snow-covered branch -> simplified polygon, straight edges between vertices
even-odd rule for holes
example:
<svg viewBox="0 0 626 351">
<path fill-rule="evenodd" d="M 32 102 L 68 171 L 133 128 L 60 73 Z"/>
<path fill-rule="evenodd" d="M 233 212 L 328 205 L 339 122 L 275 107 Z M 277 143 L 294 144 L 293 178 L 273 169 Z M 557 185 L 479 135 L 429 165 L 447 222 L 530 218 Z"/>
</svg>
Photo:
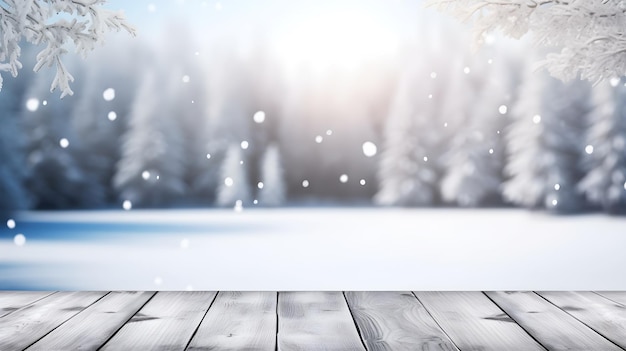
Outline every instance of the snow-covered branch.
<svg viewBox="0 0 626 351">
<path fill-rule="evenodd" d="M 542 62 L 553 76 L 566 80 L 578 77 L 596 82 L 608 78 L 626 75 L 626 1 L 622 0 L 448 0 L 428 0 L 427 4 L 454 15 L 459 18 L 474 22 L 477 41 L 480 45 L 486 33 L 495 30 L 501 31 L 506 35 L 518 39 L 530 31 L 534 44 L 560 49 L 560 52 L 555 52 L 547 55 L 546 59 Z"/>
<path fill-rule="evenodd" d="M 77 53 L 84 57 L 99 44 L 103 42 L 106 32 L 124 30 L 134 35 L 136 30 L 126 21 L 123 13 L 102 8 L 107 0 L 5 0 L 0 2 L 0 71 L 10 72 L 15 78 L 23 65 L 19 60 L 21 52 L 20 44 L 23 40 L 36 45 L 45 44 L 45 48 L 39 52 L 34 70 L 38 71 L 43 67 L 56 67 L 56 75 L 51 86 L 51 92 L 58 88 L 61 92 L 61 97 L 74 94 L 69 85 L 75 79 L 66 69 L 61 59 L 67 52 L 68 45 L 73 44 Z M 0 74 L 0 90 L 2 86 L 2 78 Z"/>
</svg>

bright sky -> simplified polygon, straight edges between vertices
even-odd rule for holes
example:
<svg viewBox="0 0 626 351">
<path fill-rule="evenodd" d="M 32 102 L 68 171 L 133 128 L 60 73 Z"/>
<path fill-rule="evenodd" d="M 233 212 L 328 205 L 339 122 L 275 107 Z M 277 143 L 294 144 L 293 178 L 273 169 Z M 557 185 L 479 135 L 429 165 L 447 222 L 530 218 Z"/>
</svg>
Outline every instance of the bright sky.
<svg viewBox="0 0 626 351">
<path fill-rule="evenodd" d="M 268 0 L 142 0 L 136 1 L 110 0 L 107 6 L 112 9 L 123 9 L 131 22 L 137 27 L 140 40 L 150 40 L 161 36 L 163 25 L 169 22 L 183 23 L 202 40 L 208 42 L 213 39 L 244 38 L 255 40 L 266 38 L 277 48 L 284 59 L 294 61 L 311 60 L 321 65 L 336 64 L 347 66 L 358 64 L 359 58 L 377 56 L 393 55 L 401 42 L 414 35 L 420 21 L 432 16 L 440 18 L 434 10 L 424 9 L 421 2 L 406 0 L 322 0 L 310 1 Z"/>
</svg>

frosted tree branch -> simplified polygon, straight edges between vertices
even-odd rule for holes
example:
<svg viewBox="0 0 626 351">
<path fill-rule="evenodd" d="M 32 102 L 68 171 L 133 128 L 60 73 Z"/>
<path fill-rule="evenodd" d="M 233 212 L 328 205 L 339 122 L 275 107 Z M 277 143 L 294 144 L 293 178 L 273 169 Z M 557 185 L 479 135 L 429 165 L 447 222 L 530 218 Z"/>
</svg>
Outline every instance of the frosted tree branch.
<svg viewBox="0 0 626 351">
<path fill-rule="evenodd" d="M 568 80 L 578 77 L 596 82 L 608 78 L 626 76 L 626 1 L 622 0 L 444 0 L 427 0 L 427 6 L 431 6 L 467 21 L 472 21 L 475 26 L 476 42 L 480 44 L 487 33 L 496 30 L 517 39 L 530 32 L 535 44 L 561 50 L 547 55 L 542 63 L 552 75 L 563 80 Z"/>
<path fill-rule="evenodd" d="M 69 85 L 74 79 L 64 66 L 62 58 L 68 51 L 67 47 L 73 44 L 77 53 L 84 57 L 98 45 L 103 43 L 104 36 L 107 32 L 124 30 L 135 36 L 135 30 L 126 20 L 122 12 L 109 10 L 102 7 L 107 0 L 2 0 L 0 4 L 0 72 L 8 72 L 15 78 L 22 67 L 20 60 L 21 48 L 19 43 L 23 40 L 36 45 L 45 44 L 45 48 L 38 53 L 34 71 L 38 71 L 44 67 L 56 67 L 56 75 L 51 85 L 51 90 L 60 89 L 61 97 L 74 94 Z M 0 74 L 0 90 L 2 87 L 2 78 Z"/>
</svg>

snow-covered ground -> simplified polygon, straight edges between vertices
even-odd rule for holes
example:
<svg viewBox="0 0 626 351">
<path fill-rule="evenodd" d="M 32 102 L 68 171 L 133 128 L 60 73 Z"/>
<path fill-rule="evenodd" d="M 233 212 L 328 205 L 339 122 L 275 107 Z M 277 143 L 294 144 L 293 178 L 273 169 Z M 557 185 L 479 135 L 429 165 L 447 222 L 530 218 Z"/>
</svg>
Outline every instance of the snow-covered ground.
<svg viewBox="0 0 626 351">
<path fill-rule="evenodd" d="M 247 209 L 240 213 L 229 210 L 206 210 L 59 212 L 23 213 L 16 217 L 15 229 L 0 228 L 0 289 L 126 290 L 385 290 L 591 290 L 626 290 L 626 218 L 592 215 L 564 217 L 514 210 L 292 208 L 288 209 Z M 27 240 L 23 246 L 14 244 L 14 236 L 22 232 Z"/>
</svg>

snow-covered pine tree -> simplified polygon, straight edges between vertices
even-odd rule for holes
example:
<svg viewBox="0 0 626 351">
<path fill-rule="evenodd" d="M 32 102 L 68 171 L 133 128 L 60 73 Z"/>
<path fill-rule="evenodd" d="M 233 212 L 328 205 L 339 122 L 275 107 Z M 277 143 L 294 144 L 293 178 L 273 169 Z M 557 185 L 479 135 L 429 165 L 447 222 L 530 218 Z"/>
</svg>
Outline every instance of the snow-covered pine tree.
<svg viewBox="0 0 626 351">
<path fill-rule="evenodd" d="M 448 59 L 443 59 L 435 41 L 432 48 L 419 50 L 420 54 L 427 57 L 438 57 L 436 61 L 430 63 L 426 60 L 418 60 L 402 76 L 391 107 L 385 131 L 385 142 L 379 172 L 379 190 L 374 198 L 375 202 L 382 205 L 427 206 L 438 204 L 440 200 L 440 179 L 443 175 L 448 141 L 462 126 L 467 114 L 467 100 L 470 85 L 465 73 L 467 61 L 463 53 L 449 54 Z M 448 49 L 462 47 L 459 43 L 448 41 Z M 446 38 L 446 33 L 440 33 L 441 28 L 430 29 Z"/>
<path fill-rule="evenodd" d="M 612 80 L 603 82 L 593 89 L 594 108 L 589 115 L 588 131 L 586 135 L 586 144 L 592 147 L 587 150 L 592 152 L 583 156 L 583 166 L 586 172 L 585 176 L 579 184 L 579 188 L 585 195 L 589 202 L 602 208 L 609 213 L 626 213 L 626 78 Z"/>
<path fill-rule="evenodd" d="M 21 75 L 16 81 L 5 87 L 0 97 L 0 195 L 0 213 L 28 208 L 31 204 L 31 195 L 24 185 L 29 170 L 26 166 L 25 146 L 26 132 L 22 125 L 21 110 L 26 107 L 22 103 L 26 100 L 23 98 L 28 82 L 28 75 Z"/>
<path fill-rule="evenodd" d="M 261 178 L 263 186 L 258 191 L 258 197 L 259 205 L 264 206 L 278 206 L 283 205 L 286 199 L 286 187 L 280 152 L 276 144 L 271 144 L 264 153 L 261 163 Z"/>
<path fill-rule="evenodd" d="M 128 125 L 128 117 L 139 79 L 143 70 L 136 65 L 135 61 L 148 62 L 148 50 L 144 47 L 128 41 L 113 42 L 86 61 L 82 75 L 85 83 L 71 113 L 71 122 L 76 131 L 76 137 L 80 143 L 81 151 L 77 160 L 91 182 L 90 187 L 102 194 L 102 204 L 112 204 L 116 199 L 112 180 L 116 170 L 116 164 L 121 155 L 122 136 Z M 105 99 L 103 95 L 106 90 L 109 94 L 112 90 L 116 94 L 112 100 L 110 95 Z M 109 70 L 102 70 L 104 66 L 116 67 Z"/>
<path fill-rule="evenodd" d="M 507 132 L 508 156 L 505 171 L 510 178 L 503 186 L 503 196 L 514 204 L 530 208 L 543 208 L 562 213 L 581 211 L 585 206 L 583 199 L 576 186 L 582 177 L 580 161 L 585 148 L 583 144 L 586 117 L 590 109 L 590 83 L 582 81 L 575 81 L 564 83 L 542 72 L 535 72 L 527 75 L 520 92 L 520 96 L 513 109 L 514 121 Z"/>
<path fill-rule="evenodd" d="M 91 187 L 91 181 L 77 162 L 77 158 L 82 151 L 75 132 L 67 116 L 71 113 L 72 105 L 70 100 L 50 99 L 51 95 L 48 88 L 48 76 L 39 73 L 34 79 L 20 104 L 26 108 L 22 109 L 22 118 L 28 131 L 27 154 L 27 164 L 30 170 L 30 174 L 26 184 L 28 189 L 35 195 L 35 208 L 55 209 L 98 207 L 101 203 L 101 195 L 98 190 Z"/>
<path fill-rule="evenodd" d="M 176 71 L 170 71 L 165 77 L 153 67 L 145 73 L 131 108 L 129 126 L 123 138 L 122 155 L 117 165 L 117 171 L 113 179 L 113 184 L 121 201 L 130 201 L 134 207 L 150 207 L 172 205 L 179 201 L 186 192 L 186 186 L 184 182 L 185 168 L 184 140 L 181 130 L 180 122 L 176 117 L 176 106 L 171 103 L 176 93 L 182 74 Z"/>
<path fill-rule="evenodd" d="M 250 147 L 258 147 L 252 140 L 252 134 L 250 126 L 253 122 L 253 116 L 256 111 L 253 107 L 249 105 L 252 100 L 249 78 L 252 74 L 247 68 L 244 60 L 229 47 L 216 46 L 224 50 L 215 50 L 218 54 L 210 59 L 207 82 L 204 109 L 204 117 L 198 130 L 201 134 L 197 138 L 197 153 L 192 159 L 203 159 L 194 166 L 191 182 L 192 191 L 195 197 L 215 202 L 218 190 L 222 186 L 224 179 L 221 175 L 222 167 L 228 150 L 231 145 L 247 142 Z M 246 163 L 249 159 L 246 154 L 243 159 Z"/>
<path fill-rule="evenodd" d="M 227 150 L 225 157 L 221 166 L 221 182 L 218 187 L 217 194 L 216 205 L 224 207 L 232 207 L 238 205 L 246 205 L 250 203 L 251 199 L 251 189 L 248 174 L 247 165 L 243 158 L 243 153 L 240 144 L 231 144 Z"/>
<path fill-rule="evenodd" d="M 67 52 L 67 46 L 71 43 L 80 55 L 85 56 L 98 45 L 103 43 L 104 37 L 107 32 L 125 30 L 134 35 L 135 30 L 126 20 L 122 12 L 109 10 L 103 7 L 107 0 L 33 0 L 29 1 L 17 0 L 5 0 L 0 3 L 0 34 L 2 45 L 0 45 L 0 71 L 10 72 L 15 78 L 22 67 L 20 60 L 21 44 L 25 41 L 36 45 L 45 44 L 45 48 L 38 53 L 34 70 L 38 71 L 43 67 L 56 67 L 56 75 L 52 81 L 51 90 L 58 88 L 61 90 L 61 97 L 74 94 L 69 85 L 74 79 L 62 62 L 62 58 Z M 2 87 L 2 79 L 0 75 L 0 90 Z"/>
<path fill-rule="evenodd" d="M 475 32 L 478 43 L 482 42 L 487 33 L 497 29 L 507 35 L 517 39 L 530 31 L 533 40 L 536 44 L 552 48 L 559 48 L 561 52 L 548 54 L 545 62 L 549 70 L 554 76 L 567 80 L 575 78 L 579 75 L 584 79 L 595 81 L 614 76 L 623 76 L 626 72 L 626 41 L 624 37 L 626 18 L 624 1 L 611 0 L 601 1 L 569 1 L 547 0 L 542 1 L 514 0 L 503 1 L 495 0 L 429 0 L 427 4 L 451 13 L 464 20 L 471 19 L 475 21 Z"/>
<path fill-rule="evenodd" d="M 504 180 L 503 170 L 505 161 L 505 152 L 504 131 L 509 123 L 508 110 L 515 94 L 514 90 L 517 82 L 516 72 L 510 59 L 501 52 L 497 60 L 492 64 L 485 59 L 474 65 L 474 71 L 479 80 L 485 80 L 484 84 L 474 84 L 475 88 L 465 94 L 476 94 L 466 106 L 469 112 L 469 118 L 466 129 L 460 130 L 451 142 L 446 173 L 441 186 L 442 197 L 445 201 L 471 207 L 482 205 L 492 205 L 501 203 L 501 185 Z M 480 72 L 477 66 L 481 67 Z"/>
</svg>

